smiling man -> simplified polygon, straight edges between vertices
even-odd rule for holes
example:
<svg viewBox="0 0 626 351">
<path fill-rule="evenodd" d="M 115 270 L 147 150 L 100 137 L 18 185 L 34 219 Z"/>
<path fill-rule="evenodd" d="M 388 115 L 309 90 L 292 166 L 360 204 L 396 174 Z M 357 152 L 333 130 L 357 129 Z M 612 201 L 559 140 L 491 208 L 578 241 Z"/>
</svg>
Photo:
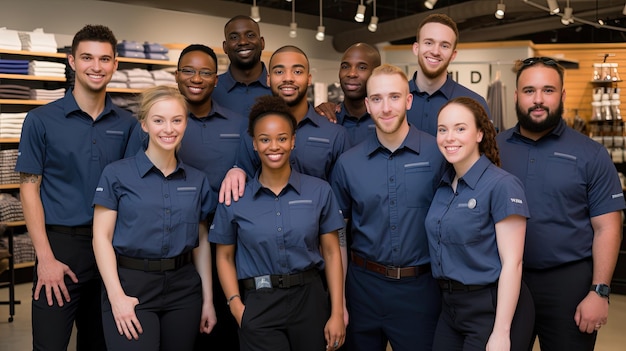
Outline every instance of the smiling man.
<svg viewBox="0 0 626 351">
<path fill-rule="evenodd" d="M 105 350 L 101 314 L 101 280 L 97 269 L 92 246 L 93 194 L 102 171 L 106 165 L 123 157 L 128 140 L 137 122 L 129 112 L 114 106 L 106 91 L 106 86 L 117 67 L 115 48 L 118 41 L 108 27 L 88 24 L 75 35 L 68 61 L 75 74 L 75 84 L 63 98 L 29 111 L 23 126 L 16 169 L 20 174 L 20 194 L 28 231 L 36 252 L 36 259 L 32 308 L 33 350 L 67 350 L 74 321 L 77 328 L 77 350 Z"/>
<path fill-rule="evenodd" d="M 336 163 L 331 178 L 331 184 L 345 219 L 351 221 L 348 235 L 352 240 L 349 247 L 350 256 L 346 281 L 346 299 L 350 319 L 346 336 L 346 346 L 349 351 L 384 351 L 388 341 L 394 351 L 414 351 L 431 350 L 435 328 L 440 310 L 440 294 L 439 287 L 431 274 L 427 239 L 425 229 L 425 217 L 444 168 L 444 160 L 437 147 L 435 138 L 407 123 L 406 113 L 414 97 L 409 93 L 406 75 L 397 67 L 385 64 L 374 69 L 367 83 L 366 107 L 376 126 L 376 132 L 369 135 L 366 140 L 344 153 Z"/>
<path fill-rule="evenodd" d="M 464 96 L 469 97 L 481 103 L 489 114 L 489 109 L 484 98 L 473 91 L 454 81 L 448 74 L 448 66 L 455 58 L 457 53 L 456 49 L 459 33 L 455 22 L 448 16 L 444 14 L 432 14 L 425 18 L 418 27 L 416 41 L 413 45 L 413 52 L 417 57 L 419 68 L 409 82 L 410 91 L 413 96 L 413 103 L 407 115 L 410 124 L 414 125 L 419 129 L 435 136 L 437 127 L 437 118 L 439 110 L 447 101 L 457 97 Z"/>
<path fill-rule="evenodd" d="M 224 28 L 224 34 L 223 49 L 230 61 L 229 69 L 218 77 L 220 83 L 215 89 L 213 97 L 220 104 L 246 117 L 249 113 L 250 107 L 254 104 L 257 97 L 271 94 L 266 78 L 267 72 L 265 65 L 261 60 L 262 51 L 265 47 L 265 41 L 261 35 L 258 23 L 247 16 L 239 15 L 229 19 Z"/>
</svg>

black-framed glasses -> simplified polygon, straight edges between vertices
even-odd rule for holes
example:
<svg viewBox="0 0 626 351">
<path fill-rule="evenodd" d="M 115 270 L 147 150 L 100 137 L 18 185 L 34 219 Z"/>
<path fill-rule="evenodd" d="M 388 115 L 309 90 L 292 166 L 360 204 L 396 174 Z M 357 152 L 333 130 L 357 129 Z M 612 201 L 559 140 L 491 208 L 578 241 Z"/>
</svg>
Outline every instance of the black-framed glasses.
<svg viewBox="0 0 626 351">
<path fill-rule="evenodd" d="M 191 68 L 185 67 L 177 70 L 183 75 L 187 77 L 192 77 L 196 75 L 196 73 L 199 73 L 200 77 L 206 79 L 211 77 L 215 75 L 217 73 L 209 70 L 198 70 Z"/>
<path fill-rule="evenodd" d="M 525 67 L 527 66 L 531 66 L 535 64 L 540 63 L 551 66 L 558 66 L 558 62 L 552 58 L 548 57 L 532 57 L 521 61 L 523 66 Z"/>
</svg>

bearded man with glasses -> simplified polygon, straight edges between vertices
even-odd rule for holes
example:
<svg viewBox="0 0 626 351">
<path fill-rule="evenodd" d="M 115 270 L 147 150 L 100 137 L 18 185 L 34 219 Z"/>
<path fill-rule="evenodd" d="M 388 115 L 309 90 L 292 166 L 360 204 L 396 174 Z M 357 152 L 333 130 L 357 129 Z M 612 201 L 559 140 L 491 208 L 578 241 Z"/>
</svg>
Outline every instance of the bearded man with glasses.
<svg viewBox="0 0 626 351">
<path fill-rule="evenodd" d="M 605 148 L 600 144 L 567 126 L 562 117 L 565 94 L 563 81 L 564 69 L 553 59 L 546 57 L 534 57 L 518 62 L 515 98 L 518 124 L 497 136 L 503 169 L 515 175 L 524 183 L 530 216 L 527 222 L 523 277 L 533 296 L 536 312 L 534 334 L 539 337 L 541 350 L 593 350 L 598 330 L 607 323 L 610 283 L 616 263 L 622 234 L 622 221 L 621 212 L 625 207 L 624 198 L 617 172 Z M 528 349 L 532 350 L 532 342 Z"/>
</svg>

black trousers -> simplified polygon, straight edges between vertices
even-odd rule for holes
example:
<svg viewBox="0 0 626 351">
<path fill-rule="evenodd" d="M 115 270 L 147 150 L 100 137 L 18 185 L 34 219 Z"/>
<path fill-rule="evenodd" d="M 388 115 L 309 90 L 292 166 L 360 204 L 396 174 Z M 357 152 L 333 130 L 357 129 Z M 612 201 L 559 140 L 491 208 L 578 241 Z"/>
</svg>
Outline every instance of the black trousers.
<svg viewBox="0 0 626 351">
<path fill-rule="evenodd" d="M 443 292 L 442 299 L 442 311 L 436 328 L 433 351 L 484 351 L 494 326 L 497 302 L 497 286 L 493 285 L 479 290 L 467 291 Z M 510 333 L 511 351 L 526 351 L 532 338 L 534 311 L 532 299 L 526 284 L 522 281 L 517 307 L 512 323 Z"/>
<path fill-rule="evenodd" d="M 138 297 L 139 303 L 134 309 L 143 331 L 138 340 L 129 340 L 118 332 L 109 301 L 104 288 L 102 295 L 102 316 L 107 348 L 112 351 L 153 351 L 157 350 L 168 351 L 179 351 L 192 350 L 199 330 L 202 304 L 202 294 L 201 279 L 193 264 L 190 263 L 178 269 L 164 272 L 148 272 L 118 267 L 118 272 L 123 289 L 128 296 Z"/>
<path fill-rule="evenodd" d="M 76 350 L 81 351 L 105 350 L 104 336 L 102 327 L 100 301 L 102 283 L 97 268 L 92 246 L 92 237 L 85 235 L 74 235 L 55 232 L 48 230 L 48 237 L 51 247 L 56 259 L 69 266 L 78 278 L 78 283 L 73 283 L 66 275 L 65 282 L 69 292 L 71 300 L 60 307 L 54 297 L 52 306 L 48 306 L 45 289 L 41 289 L 39 300 L 32 300 L 32 322 L 33 350 L 44 350 L 61 351 L 67 350 L 74 323 L 76 324 L 77 334 L 77 341 Z M 37 271 L 38 263 L 35 263 L 33 293 L 37 282 Z"/>
<path fill-rule="evenodd" d="M 267 288 L 256 290 L 247 290 L 244 294 L 244 300 L 245 308 L 239 332 L 241 351 L 320 351 L 325 350 L 326 343 L 324 335 L 324 327 L 330 316 L 330 309 L 328 295 L 322 283 L 321 277 L 307 284 L 286 289 L 274 288 Z"/>
<path fill-rule="evenodd" d="M 592 281 L 593 265 L 591 258 L 549 269 L 541 270 L 533 270 L 525 269 L 523 274 L 532 295 L 535 306 L 536 314 L 533 340 L 538 335 L 542 351 L 590 351 L 594 349 L 597 332 L 591 334 L 580 332 L 574 321 L 575 310 L 580 302 L 587 296 Z M 527 350 L 533 350 L 531 345 Z"/>
</svg>

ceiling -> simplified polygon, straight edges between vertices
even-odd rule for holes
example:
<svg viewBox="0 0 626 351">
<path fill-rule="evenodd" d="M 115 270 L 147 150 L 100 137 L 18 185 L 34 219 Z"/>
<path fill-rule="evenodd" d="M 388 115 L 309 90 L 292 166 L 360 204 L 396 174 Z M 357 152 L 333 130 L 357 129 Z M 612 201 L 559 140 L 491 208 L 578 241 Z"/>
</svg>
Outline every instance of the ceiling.
<svg viewBox="0 0 626 351">
<path fill-rule="evenodd" d="M 326 34 L 333 36 L 333 46 L 340 53 L 357 40 L 374 44 L 388 42 L 395 44 L 405 44 L 414 42 L 417 25 L 427 15 L 435 12 L 447 14 L 458 23 L 460 42 L 472 42 L 514 40 L 529 40 L 535 43 L 587 43 L 626 42 L 626 18 L 623 14 L 626 0 L 569 0 L 575 18 L 574 23 L 567 26 L 563 25 L 560 20 L 568 0 L 558 0 L 561 11 L 558 15 L 549 15 L 547 0 L 438 0 L 432 10 L 425 8 L 423 0 L 376 0 L 376 14 L 379 18 L 378 30 L 374 33 L 368 31 L 367 26 L 373 11 L 373 0 L 322 0 L 323 23 L 326 28 Z M 127 0 L 123 1 L 103 0 L 229 18 L 239 14 L 249 15 L 253 0 Z M 292 2 L 284 0 L 255 0 L 260 7 L 261 22 L 290 26 Z M 315 0 L 294 0 L 298 27 L 315 30 L 320 23 L 320 2 Z M 354 16 L 360 2 L 367 6 L 364 23 L 355 23 Z M 496 6 L 501 1 L 506 5 L 505 19 L 499 20 L 494 17 Z M 599 26 L 597 19 L 605 20 L 605 26 Z"/>
</svg>

